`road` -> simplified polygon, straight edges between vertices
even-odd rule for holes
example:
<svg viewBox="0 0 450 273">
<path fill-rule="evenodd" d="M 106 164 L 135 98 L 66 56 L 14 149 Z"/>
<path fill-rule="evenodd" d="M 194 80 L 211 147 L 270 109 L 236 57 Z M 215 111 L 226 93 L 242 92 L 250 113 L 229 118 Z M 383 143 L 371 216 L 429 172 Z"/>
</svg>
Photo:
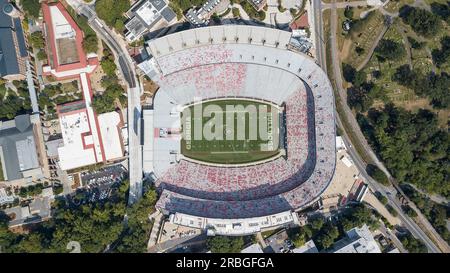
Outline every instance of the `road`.
<svg viewBox="0 0 450 273">
<path fill-rule="evenodd" d="M 314 37 L 316 48 L 316 58 L 319 65 L 326 71 L 326 55 L 325 44 L 326 40 L 324 39 L 323 30 L 322 8 L 322 4 L 321 0 L 312 0 L 311 4 L 311 8 L 312 8 L 314 12 L 314 17 L 313 15 L 314 21 Z"/>
<path fill-rule="evenodd" d="M 129 169 L 130 191 L 128 203 L 130 205 L 136 202 L 142 195 L 142 185 L 143 173 L 142 169 L 141 114 L 142 111 L 140 101 L 140 97 L 142 93 L 141 87 L 137 78 L 132 59 L 129 55 L 124 43 L 119 35 L 115 34 L 103 21 L 98 18 L 92 7 L 79 0 L 66 0 L 69 5 L 80 14 L 87 18 L 90 26 L 96 33 L 108 46 L 112 50 L 123 78 L 127 85 L 128 109 L 128 149 Z"/>
<path fill-rule="evenodd" d="M 411 218 L 403 213 L 400 202 L 396 196 L 396 189 L 392 187 L 385 187 L 372 179 L 366 172 L 366 165 L 349 140 L 347 133 L 343 129 L 343 139 L 354 162 L 361 174 L 373 190 L 381 193 L 387 197 L 390 205 L 394 207 L 398 212 L 400 220 L 413 235 L 413 236 L 422 240 L 430 252 L 440 252 L 440 250 L 428 237 Z M 331 26 L 330 37 L 331 49 L 332 71 L 338 93 L 340 97 L 341 106 L 347 119 L 351 124 L 352 129 L 368 154 L 373 158 L 377 166 L 379 165 L 382 170 L 388 173 L 385 167 L 377 158 L 369 146 L 356 121 L 352 112 L 346 103 L 347 99 L 345 91 L 343 87 L 341 67 L 339 60 L 336 35 L 337 31 L 337 11 L 332 2 L 331 11 Z M 339 115 L 337 115 L 337 122 L 339 127 L 343 128 Z M 321 61 L 319 62 L 325 70 L 326 68 Z"/>
</svg>

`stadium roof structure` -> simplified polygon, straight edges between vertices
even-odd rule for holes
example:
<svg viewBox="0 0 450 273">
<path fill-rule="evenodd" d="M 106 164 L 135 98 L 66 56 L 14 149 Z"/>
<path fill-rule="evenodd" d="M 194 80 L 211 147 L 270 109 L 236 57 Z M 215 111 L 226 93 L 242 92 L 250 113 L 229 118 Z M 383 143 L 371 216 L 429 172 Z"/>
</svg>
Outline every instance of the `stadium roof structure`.
<svg viewBox="0 0 450 273">
<path fill-rule="evenodd" d="M 216 234 L 245 234 L 257 232 L 260 228 L 291 223 L 297 221 L 295 211 L 312 204 L 328 186 L 334 173 L 336 161 L 336 151 L 334 105 L 333 91 L 326 73 L 308 56 L 291 48 L 292 33 L 270 28 L 236 25 L 225 25 L 192 29 L 172 34 L 150 41 L 147 48 L 152 59 L 145 61 L 146 72 L 160 87 L 154 99 L 152 113 L 144 117 L 144 162 L 153 162 L 143 169 L 156 176 L 156 185 L 162 193 L 157 205 L 164 213 L 174 215 L 171 221 L 185 225 L 205 228 L 213 227 Z M 154 134 L 162 129 L 173 131 L 178 130 L 181 107 L 190 104 L 199 99 L 203 101 L 220 98 L 245 98 L 271 102 L 284 108 L 286 155 L 263 163 L 244 166 L 216 166 L 188 160 L 170 145 L 159 145 Z M 145 118 L 154 118 L 150 123 Z M 146 145 L 152 145 L 152 149 L 147 149 Z M 172 137 L 172 142 L 180 141 Z M 145 126 L 146 122 L 152 129 Z"/>
</svg>

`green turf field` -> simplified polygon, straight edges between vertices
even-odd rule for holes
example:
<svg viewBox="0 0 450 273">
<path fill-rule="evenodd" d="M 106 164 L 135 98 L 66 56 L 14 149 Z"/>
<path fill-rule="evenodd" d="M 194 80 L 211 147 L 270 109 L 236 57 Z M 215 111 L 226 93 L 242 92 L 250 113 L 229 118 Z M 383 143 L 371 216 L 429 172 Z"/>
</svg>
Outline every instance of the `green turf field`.
<svg viewBox="0 0 450 273">
<path fill-rule="evenodd" d="M 263 160 L 274 156 L 279 153 L 279 148 L 276 141 L 272 142 L 269 137 L 265 139 L 261 138 L 261 133 L 272 136 L 272 139 L 278 139 L 279 114 L 278 109 L 273 108 L 274 112 L 271 112 L 272 106 L 269 104 L 239 99 L 241 100 L 229 100 L 211 101 L 203 103 L 201 113 L 207 112 L 211 107 L 215 107 L 210 116 L 201 115 L 198 117 L 194 117 L 194 105 L 185 109 L 182 114 L 182 124 L 185 135 L 181 142 L 181 151 L 184 156 L 197 160 L 213 163 L 228 164 L 239 164 Z M 215 136 L 207 138 L 208 132 L 213 132 Z M 251 109 L 257 109 L 257 111 L 250 114 Z M 260 124 L 268 124 L 261 128 Z M 259 112 L 259 109 L 263 109 L 263 112 Z M 266 108 L 259 108 L 265 106 Z"/>
</svg>

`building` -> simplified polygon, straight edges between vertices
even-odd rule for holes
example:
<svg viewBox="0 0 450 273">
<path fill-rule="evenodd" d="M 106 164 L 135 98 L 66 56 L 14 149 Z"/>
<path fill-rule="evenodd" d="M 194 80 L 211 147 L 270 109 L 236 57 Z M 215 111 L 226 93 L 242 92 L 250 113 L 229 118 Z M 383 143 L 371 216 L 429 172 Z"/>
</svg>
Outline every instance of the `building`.
<svg viewBox="0 0 450 273">
<path fill-rule="evenodd" d="M 44 18 L 44 31 L 48 46 L 49 65 L 42 68 L 44 75 L 52 75 L 59 80 L 76 79 L 81 87 L 84 99 L 58 106 L 57 110 L 63 139 L 63 145 L 57 147 L 59 165 L 62 170 L 68 170 L 103 162 L 113 161 L 122 157 L 124 152 L 121 129 L 124 125 L 120 114 L 116 112 L 106 113 L 97 115 L 92 106 L 93 92 L 91 85 L 90 76 L 98 66 L 98 57 L 94 54 L 86 54 L 82 47 L 83 33 L 79 27 L 61 3 L 49 3 L 43 2 L 42 7 Z"/>
<path fill-rule="evenodd" d="M 267 0 L 247 0 L 253 7 L 254 8 L 258 11 L 262 10 L 266 4 L 267 2 Z"/>
<path fill-rule="evenodd" d="M 216 7 L 219 5 L 222 0 L 210 0 L 212 1 L 207 1 L 199 8 L 192 8 L 188 10 L 185 17 L 191 24 L 197 27 L 201 26 L 205 26 L 209 24 L 209 19 L 214 12 L 216 11 Z"/>
<path fill-rule="evenodd" d="M 14 197 L 12 195 L 8 195 L 5 189 L 4 188 L 0 188 L 0 206 L 6 204 L 15 202 L 14 201 Z"/>
<path fill-rule="evenodd" d="M 99 64 L 97 56 L 94 54 L 86 55 L 83 49 L 83 33 L 71 16 L 60 2 L 52 3 L 42 2 L 43 19 L 43 30 L 46 41 L 47 47 L 48 65 L 43 66 L 43 76 L 52 76 L 59 80 L 75 78 L 80 77 L 81 74 L 89 74 L 93 72 Z"/>
<path fill-rule="evenodd" d="M 103 162 L 113 161 L 123 157 L 124 151 L 121 129 L 124 125 L 119 112 L 112 112 L 101 114 L 97 116 L 93 111 L 86 106 L 86 102 L 84 100 L 57 106 L 57 110 L 59 118 L 63 140 L 63 145 L 57 148 L 59 161 L 59 165 L 62 170 L 68 170 Z"/>
<path fill-rule="evenodd" d="M 144 172 L 155 180 L 155 185 L 161 193 L 156 207 L 169 217 L 171 223 L 208 230 L 209 234 L 234 235 L 251 234 L 261 230 L 279 226 L 298 225 L 297 211 L 305 208 L 316 202 L 329 184 L 334 174 L 336 162 L 334 108 L 332 87 L 325 72 L 307 55 L 291 48 L 292 33 L 270 28 L 242 25 L 223 25 L 191 29 L 167 35 L 147 42 L 148 58 L 140 68 L 160 87 L 153 99 L 152 109 L 144 109 L 143 117 L 144 137 L 143 152 Z M 275 131 L 282 132 L 274 139 L 280 139 L 281 146 L 276 155 L 264 161 L 233 165 L 228 163 L 218 164 L 197 160 L 185 156 L 181 134 L 181 112 L 196 103 L 195 98 L 200 98 L 202 103 L 211 100 L 244 98 L 267 102 L 278 110 L 275 120 L 281 121 Z M 321 137 L 314 138 L 313 134 Z"/>
<path fill-rule="evenodd" d="M 41 167 L 41 155 L 39 155 L 36 140 L 35 126 L 30 119 L 30 115 L 20 115 L 15 117 L 15 119 L 3 122 L 0 121 L 0 157 L 4 178 L 5 180 L 9 181 L 21 179 L 25 178 L 30 179 L 39 179 L 43 177 L 43 172 Z"/>
<path fill-rule="evenodd" d="M 309 240 L 311 241 L 306 242 L 303 246 L 293 249 L 293 253 L 318 253 L 318 250 L 313 240 Z"/>
<path fill-rule="evenodd" d="M 9 80 L 24 80 L 26 76 L 26 60 L 28 57 L 27 47 L 20 16 L 21 16 L 20 12 L 7 0 L 0 0 L 0 77 Z"/>
<path fill-rule="evenodd" d="M 329 252 L 338 253 L 382 253 L 380 248 L 366 224 L 365 224 L 360 228 L 356 227 L 346 232 L 347 237 L 335 243 L 333 247 Z"/>
<path fill-rule="evenodd" d="M 256 244 L 253 244 L 247 247 L 242 250 L 241 249 L 241 253 L 263 253 L 263 251 L 261 247 L 258 243 L 254 243 Z"/>
<path fill-rule="evenodd" d="M 290 28 L 293 30 L 300 29 L 304 29 L 309 28 L 308 13 L 307 11 L 302 14 L 302 15 L 292 22 L 291 21 Z"/>
<path fill-rule="evenodd" d="M 130 42 L 140 39 L 146 32 L 150 32 L 167 27 L 176 22 L 177 18 L 175 12 L 170 8 L 165 0 L 137 0 L 125 14 L 128 19 L 125 25 L 126 30 L 125 35 L 126 39 Z"/>
</svg>

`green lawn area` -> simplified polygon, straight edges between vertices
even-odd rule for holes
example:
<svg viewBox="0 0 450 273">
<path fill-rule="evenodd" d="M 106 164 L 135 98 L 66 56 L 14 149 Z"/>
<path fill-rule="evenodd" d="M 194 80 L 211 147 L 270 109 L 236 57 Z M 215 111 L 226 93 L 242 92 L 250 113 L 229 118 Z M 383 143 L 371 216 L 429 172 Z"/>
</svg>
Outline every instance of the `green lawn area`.
<svg viewBox="0 0 450 273">
<path fill-rule="evenodd" d="M 361 63 L 362 63 L 366 56 L 370 51 L 370 49 L 376 39 L 379 35 L 383 28 L 384 22 L 384 18 L 382 14 L 378 11 L 374 11 L 364 19 L 362 19 L 361 32 L 354 31 L 346 35 L 346 39 L 351 39 L 351 46 L 349 50 L 349 53 L 344 61 L 344 62 L 356 67 Z M 356 47 L 360 47 L 364 49 L 364 53 L 359 55 L 357 53 L 355 49 Z"/>
<path fill-rule="evenodd" d="M 384 6 L 384 9 L 389 12 L 395 13 L 396 12 L 404 5 L 410 5 L 414 3 L 414 0 L 400 0 L 396 1 L 389 1 L 389 3 Z"/>
<path fill-rule="evenodd" d="M 183 111 L 182 118 L 182 125 L 186 135 L 181 142 L 181 152 L 186 157 L 206 162 L 225 164 L 239 164 L 263 160 L 274 156 L 279 153 L 279 148 L 274 145 L 270 145 L 271 141 L 266 139 L 261 138 L 261 133 L 266 133 L 274 139 L 278 138 L 278 131 L 279 115 L 278 111 L 271 112 L 272 106 L 268 104 L 264 103 L 245 100 L 231 100 L 210 101 L 202 104 L 203 112 L 210 107 L 217 107 L 217 109 L 213 110 L 211 116 L 194 117 L 194 106 L 190 106 Z M 249 114 L 250 106 L 257 110 L 261 107 L 266 107 L 266 111 L 253 115 Z M 219 134 L 219 137 L 214 137 L 208 138 L 204 133 L 209 131 Z M 200 123 L 202 132 L 195 140 L 196 133 L 194 128 L 198 128 Z M 260 128 L 260 123 L 267 124 L 266 128 Z M 242 137 L 238 138 L 238 133 L 242 133 Z M 237 106 L 242 108 L 228 109 Z M 193 116 L 188 116 L 190 111 Z M 228 127 L 235 125 L 232 129 Z"/>
<path fill-rule="evenodd" d="M 398 67 L 404 64 L 408 63 L 406 57 L 398 61 L 391 61 L 379 62 L 375 54 L 374 54 L 369 62 L 364 69 L 368 76 L 376 85 L 381 86 L 387 91 L 387 95 L 393 102 L 397 101 L 412 100 L 417 98 L 413 91 L 391 80 L 393 75 Z M 383 37 L 385 39 L 389 39 L 399 43 L 403 44 L 401 35 L 398 32 L 394 26 L 391 26 Z M 379 79 L 373 78 L 370 76 L 372 72 L 377 70 L 381 72 L 381 76 Z"/>
<path fill-rule="evenodd" d="M 409 62 L 406 58 L 405 58 L 395 62 L 389 61 L 382 63 L 378 61 L 375 55 L 374 55 L 364 69 L 368 76 L 368 79 L 372 80 L 375 84 L 381 86 L 387 91 L 387 95 L 393 103 L 406 109 L 414 112 L 421 108 L 429 109 L 438 115 L 439 123 L 442 126 L 447 126 L 448 118 L 450 111 L 446 109 L 438 111 L 438 110 L 432 108 L 426 98 L 421 98 L 415 95 L 414 91 L 391 80 L 393 75 L 398 67 Z M 418 49 L 411 49 L 412 61 L 413 68 L 421 71 L 425 74 L 431 72 L 432 68 L 432 60 L 430 59 L 425 47 Z M 401 36 L 393 24 L 382 38 L 386 39 L 390 39 L 403 44 Z M 449 31 L 444 28 L 437 36 L 429 40 L 424 40 L 430 49 L 439 45 L 440 37 L 444 36 Z M 400 20 L 396 20 L 394 24 L 400 24 L 406 31 L 405 35 L 421 41 L 421 37 L 417 36 L 411 28 Z M 378 79 L 371 77 L 371 73 L 376 70 L 381 71 L 381 77 Z M 448 65 L 436 70 L 437 72 L 442 71 L 450 72 Z M 376 102 L 373 106 L 381 106 L 383 102 Z"/>
</svg>

